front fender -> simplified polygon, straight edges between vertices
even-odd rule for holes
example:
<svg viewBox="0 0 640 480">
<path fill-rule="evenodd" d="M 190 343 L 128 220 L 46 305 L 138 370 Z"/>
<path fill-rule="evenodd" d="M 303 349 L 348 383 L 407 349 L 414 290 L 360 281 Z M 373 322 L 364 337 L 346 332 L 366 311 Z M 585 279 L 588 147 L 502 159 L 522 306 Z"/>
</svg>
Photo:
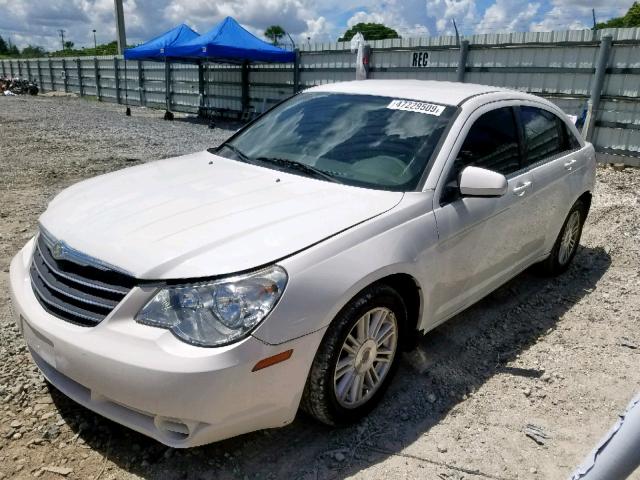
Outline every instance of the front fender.
<svg viewBox="0 0 640 480">
<path fill-rule="evenodd" d="M 387 276 L 401 273 L 413 276 L 427 299 L 428 288 L 419 281 L 422 276 L 416 260 L 437 244 L 437 230 L 431 206 L 431 193 L 408 194 L 402 202 L 392 210 L 280 262 L 289 274 L 289 281 L 282 298 L 268 318 L 252 334 L 263 341 L 272 344 L 281 343 L 319 330 L 328 326 L 340 310 L 361 290 Z"/>
</svg>

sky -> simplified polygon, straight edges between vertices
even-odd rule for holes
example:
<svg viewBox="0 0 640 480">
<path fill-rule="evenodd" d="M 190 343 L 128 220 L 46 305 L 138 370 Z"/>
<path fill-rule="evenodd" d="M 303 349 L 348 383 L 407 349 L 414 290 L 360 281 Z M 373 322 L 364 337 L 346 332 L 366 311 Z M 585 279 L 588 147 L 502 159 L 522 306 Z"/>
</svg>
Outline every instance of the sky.
<svg viewBox="0 0 640 480">
<path fill-rule="evenodd" d="M 531 2 L 518 0 L 326 0 L 319 2 L 308 0 L 124 0 L 127 43 L 134 44 L 145 42 L 184 21 L 202 34 L 226 16 L 233 16 L 246 28 L 260 36 L 266 27 L 274 24 L 281 25 L 296 42 L 334 42 L 351 26 L 359 22 L 371 22 L 382 23 L 396 30 L 402 37 L 446 35 L 452 34 L 454 18 L 462 35 L 518 31 L 545 31 L 589 28 L 592 24 L 591 8 L 595 8 L 598 22 L 624 14 L 634 0 L 535 0 Z M 93 45 L 93 29 L 97 30 L 98 44 L 115 40 L 114 0 L 0 0 L 0 35 L 22 48 L 29 44 L 41 46 L 48 50 L 60 49 L 59 29 L 65 29 L 65 40 L 70 40 L 78 47 Z"/>
</svg>

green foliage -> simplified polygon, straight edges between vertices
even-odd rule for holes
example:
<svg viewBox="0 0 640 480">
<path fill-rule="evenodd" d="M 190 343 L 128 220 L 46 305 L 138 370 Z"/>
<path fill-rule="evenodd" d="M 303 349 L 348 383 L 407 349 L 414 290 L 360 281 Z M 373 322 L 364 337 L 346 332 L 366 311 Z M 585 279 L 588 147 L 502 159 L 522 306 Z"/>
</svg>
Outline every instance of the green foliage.
<svg viewBox="0 0 640 480">
<path fill-rule="evenodd" d="M 0 55 L 7 55 L 8 53 L 8 46 L 5 40 L 0 35 Z"/>
<path fill-rule="evenodd" d="M 37 58 L 42 57 L 46 55 L 46 51 L 42 47 L 38 46 L 29 45 L 23 49 L 21 53 L 21 56 L 27 58 Z"/>
<path fill-rule="evenodd" d="M 629 9 L 625 15 L 621 17 L 613 18 L 605 22 L 598 23 L 597 26 L 598 29 L 607 28 L 615 28 L 636 27 L 640 26 L 640 4 L 636 1 Z"/>
<path fill-rule="evenodd" d="M 70 41 L 67 41 L 63 43 L 64 49 L 69 50 L 73 49 L 74 45 L 74 42 Z"/>
<path fill-rule="evenodd" d="M 97 45 L 97 48 L 69 49 L 61 50 L 50 53 L 50 56 L 55 57 L 67 57 L 90 56 L 102 56 L 115 55 L 118 53 L 116 40 L 109 43 Z"/>
<path fill-rule="evenodd" d="M 277 25 L 271 25 L 265 30 L 264 35 L 275 45 L 277 45 L 279 40 L 286 34 L 285 30 L 281 26 Z"/>
<path fill-rule="evenodd" d="M 400 38 L 397 32 L 393 29 L 382 24 L 374 23 L 358 23 L 347 30 L 343 36 L 338 41 L 350 41 L 356 33 L 361 32 L 366 40 L 379 40 L 393 38 Z"/>
</svg>

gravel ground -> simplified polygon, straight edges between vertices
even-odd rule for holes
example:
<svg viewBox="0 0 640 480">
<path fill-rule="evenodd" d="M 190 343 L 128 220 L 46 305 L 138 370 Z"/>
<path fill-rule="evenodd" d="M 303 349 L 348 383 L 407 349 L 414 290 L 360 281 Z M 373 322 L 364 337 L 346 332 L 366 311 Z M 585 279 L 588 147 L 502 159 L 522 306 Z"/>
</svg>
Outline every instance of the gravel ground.
<svg viewBox="0 0 640 480">
<path fill-rule="evenodd" d="M 132 118 L 124 117 L 124 107 L 67 98 L 0 97 L 0 346 L 0 478 L 130 479 L 135 478 L 182 479 L 290 478 L 299 479 L 385 478 L 466 479 L 565 478 L 609 427 L 640 385 L 640 333 L 640 278 L 638 256 L 640 245 L 640 170 L 599 168 L 597 190 L 580 249 L 570 270 L 560 278 L 547 280 L 526 272 L 473 307 L 424 337 L 416 350 L 404 357 L 400 371 L 381 406 L 360 424 L 337 430 L 326 428 L 302 414 L 289 427 L 255 433 L 187 451 L 172 450 L 90 412 L 48 388 L 34 366 L 12 320 L 8 292 L 8 269 L 11 258 L 34 232 L 37 218 L 53 194 L 81 179 L 142 162 L 200 150 L 216 144 L 232 132 L 232 127 L 212 130 L 183 117 L 173 122 L 162 122 L 160 112 L 134 108 Z M 528 424 L 542 429 L 547 437 L 540 446 L 524 433 Z"/>
</svg>

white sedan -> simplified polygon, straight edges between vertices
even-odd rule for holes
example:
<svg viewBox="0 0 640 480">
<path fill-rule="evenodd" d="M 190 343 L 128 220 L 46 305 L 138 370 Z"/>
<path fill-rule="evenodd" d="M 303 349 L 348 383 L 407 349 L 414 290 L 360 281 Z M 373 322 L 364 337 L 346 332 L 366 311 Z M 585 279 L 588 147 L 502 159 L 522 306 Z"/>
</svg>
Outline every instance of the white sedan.
<svg viewBox="0 0 640 480">
<path fill-rule="evenodd" d="M 436 327 L 532 265 L 551 275 L 564 271 L 574 257 L 591 200 L 595 174 L 595 153 L 559 108 L 540 98 L 514 91 L 478 85 L 420 81 L 368 81 L 331 84 L 312 88 L 287 100 L 236 133 L 220 147 L 199 153 L 150 163 L 86 180 L 60 193 L 40 217 L 38 234 L 13 258 L 9 283 L 18 323 L 35 363 L 52 384 L 79 404 L 173 447 L 192 447 L 247 432 L 290 424 L 300 407 L 326 424 L 337 425 L 358 420 L 375 406 L 390 383 L 402 350 L 410 347 L 417 336 Z"/>
</svg>

